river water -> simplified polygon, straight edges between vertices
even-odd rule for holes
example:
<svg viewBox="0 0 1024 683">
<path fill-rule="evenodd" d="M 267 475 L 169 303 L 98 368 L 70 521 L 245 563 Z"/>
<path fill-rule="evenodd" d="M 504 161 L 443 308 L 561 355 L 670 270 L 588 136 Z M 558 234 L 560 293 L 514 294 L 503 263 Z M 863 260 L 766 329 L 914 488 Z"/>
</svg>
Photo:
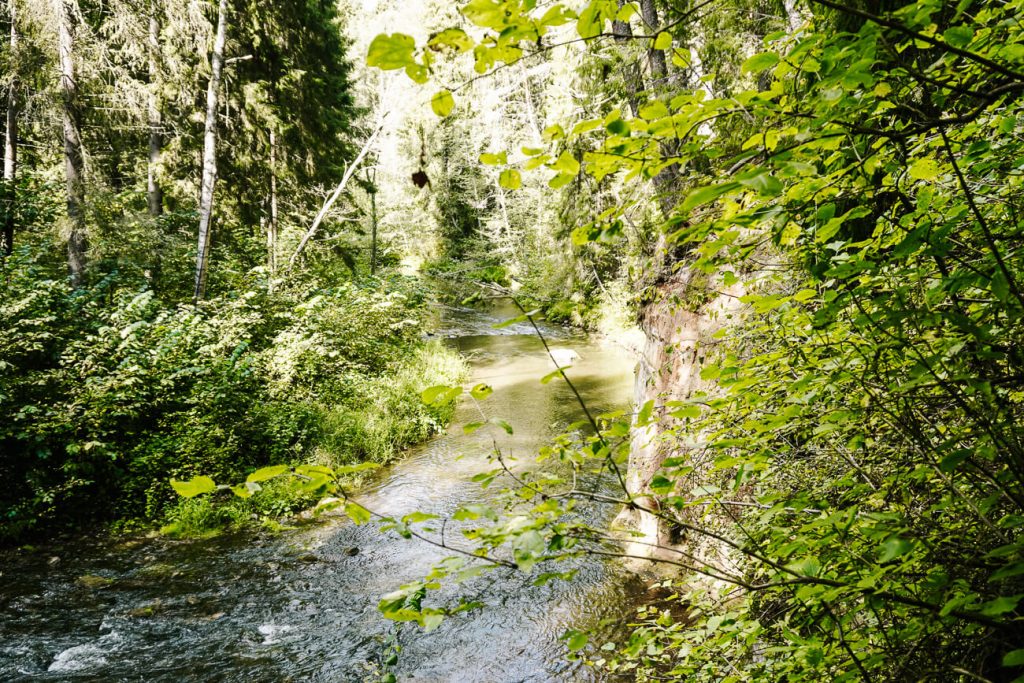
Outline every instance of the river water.
<svg viewBox="0 0 1024 683">
<path fill-rule="evenodd" d="M 422 578 L 448 552 L 334 515 L 277 536 L 247 531 L 199 541 L 174 541 L 162 538 L 74 539 L 21 555 L 0 555 L 0 680 L 149 681 L 377 681 L 396 645 L 401 649 L 391 669 L 400 681 L 515 681 L 590 680 L 593 673 L 566 660 L 562 635 L 568 628 L 627 619 L 636 585 L 612 563 L 580 560 L 575 581 L 534 586 L 532 576 L 509 570 L 493 571 L 424 601 L 452 599 L 456 589 L 486 604 L 485 608 L 450 617 L 430 634 L 413 625 L 398 626 L 383 619 L 375 608 L 381 596 L 408 582 Z M 565 382 L 539 383 L 554 368 L 527 324 L 494 329 L 492 325 L 515 311 L 447 308 L 441 317 L 439 333 L 466 355 L 472 367 L 471 382 L 487 382 L 496 392 L 482 404 L 487 415 L 505 418 L 516 432 L 499 440 L 504 453 L 525 461 L 544 443 L 582 415 Z M 436 437 L 384 471 L 357 497 L 372 511 L 395 516 L 416 510 L 447 516 L 464 504 L 489 502 L 499 487 L 482 490 L 471 477 L 492 468 L 488 435 L 464 435 L 460 425 L 480 419 L 477 409 L 464 399 L 447 434 Z M 633 361 L 625 351 L 545 326 L 551 345 L 580 354 L 569 374 L 595 413 L 625 408 L 630 398 Z M 615 510 L 585 510 L 595 523 L 608 518 Z"/>
</svg>

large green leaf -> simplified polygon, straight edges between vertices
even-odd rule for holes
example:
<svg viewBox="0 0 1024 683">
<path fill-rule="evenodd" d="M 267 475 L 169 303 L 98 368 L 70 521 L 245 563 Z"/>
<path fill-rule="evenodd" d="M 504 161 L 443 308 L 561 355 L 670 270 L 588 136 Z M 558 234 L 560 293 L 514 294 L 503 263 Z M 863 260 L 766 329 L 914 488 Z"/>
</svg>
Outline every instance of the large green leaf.
<svg viewBox="0 0 1024 683">
<path fill-rule="evenodd" d="M 186 498 L 192 498 L 202 494 L 214 491 L 217 487 L 213 479 L 206 476 L 199 476 L 187 481 L 181 481 L 172 479 L 170 483 L 172 487 L 177 494 Z"/>
<path fill-rule="evenodd" d="M 376 36 L 371 43 L 367 55 L 367 65 L 385 70 L 393 70 L 417 65 L 414 56 L 415 50 L 415 40 L 410 36 L 399 33 L 394 34 L 381 34 Z"/>
</svg>

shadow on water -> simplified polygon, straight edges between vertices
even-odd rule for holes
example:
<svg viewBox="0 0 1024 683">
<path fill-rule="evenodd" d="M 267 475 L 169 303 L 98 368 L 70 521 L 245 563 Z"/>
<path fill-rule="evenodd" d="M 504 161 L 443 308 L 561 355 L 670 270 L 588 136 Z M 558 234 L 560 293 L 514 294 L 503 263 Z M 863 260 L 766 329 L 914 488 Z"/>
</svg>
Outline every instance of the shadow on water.
<svg viewBox="0 0 1024 683">
<path fill-rule="evenodd" d="M 483 601 L 485 608 L 451 617 L 432 633 L 384 621 L 375 608 L 380 597 L 402 584 L 422 578 L 447 551 L 331 517 L 276 537 L 245 532 L 194 542 L 140 539 L 93 542 L 81 538 L 28 555 L 4 557 L 0 572 L 0 680 L 280 681 L 285 680 L 375 680 L 385 644 L 396 643 L 403 649 L 394 671 L 402 681 L 522 681 L 585 680 L 593 674 L 566 661 L 560 635 L 574 624 L 627 615 L 636 586 L 609 563 L 579 560 L 576 580 L 535 586 L 532 576 L 501 569 L 430 596 L 429 601 L 455 600 L 457 593 Z M 500 435 L 503 452 L 525 463 L 539 447 L 583 416 L 565 382 L 539 383 L 554 367 L 528 325 L 517 324 L 496 331 L 491 324 L 516 312 L 448 308 L 439 330 L 472 361 L 473 381 L 490 383 L 496 393 L 481 405 L 487 417 L 500 416 L 513 424 L 514 436 Z M 489 435 L 464 435 L 460 425 L 481 418 L 470 401 L 462 401 L 450 431 L 413 450 L 409 457 L 382 473 L 358 498 L 370 509 L 390 516 L 420 511 L 447 516 L 466 503 L 487 503 L 498 494 L 471 481 L 474 474 L 491 469 Z M 630 396 L 632 361 L 624 352 L 554 328 L 543 329 L 555 346 L 574 349 L 580 356 L 569 372 L 594 414 L 626 407 Z M 580 513 L 599 523 L 615 510 L 584 507 Z"/>
</svg>

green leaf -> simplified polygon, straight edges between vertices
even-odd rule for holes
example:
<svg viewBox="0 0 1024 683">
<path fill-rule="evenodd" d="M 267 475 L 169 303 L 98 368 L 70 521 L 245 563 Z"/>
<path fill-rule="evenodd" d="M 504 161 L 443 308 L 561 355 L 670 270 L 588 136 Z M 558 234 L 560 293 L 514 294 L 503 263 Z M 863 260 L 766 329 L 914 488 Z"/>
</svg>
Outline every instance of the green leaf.
<svg viewBox="0 0 1024 683">
<path fill-rule="evenodd" d="M 939 175 L 940 169 L 938 164 L 934 159 L 917 159 L 908 170 L 909 177 L 919 180 L 929 181 L 933 180 Z"/>
<path fill-rule="evenodd" d="M 462 392 L 462 387 L 451 387 L 444 385 L 438 385 L 425 389 L 420 395 L 423 403 L 427 405 L 444 405 L 456 399 Z"/>
<path fill-rule="evenodd" d="M 667 32 L 660 32 L 655 38 L 653 46 L 655 50 L 666 50 L 672 46 L 672 36 Z"/>
<path fill-rule="evenodd" d="M 507 434 L 512 435 L 513 433 L 513 429 L 511 425 L 505 420 L 500 418 L 493 417 L 487 421 L 503 429 Z"/>
<path fill-rule="evenodd" d="M 583 10 L 580 14 L 577 23 L 577 31 L 580 36 L 585 39 L 593 38 L 603 31 L 604 24 L 604 20 L 599 1 L 591 1 Z"/>
<path fill-rule="evenodd" d="M 1013 596 L 1001 596 L 994 599 L 983 604 L 980 609 L 981 613 L 987 616 L 998 616 L 1012 612 L 1016 609 L 1018 604 L 1024 596 L 1024 595 L 1015 595 Z"/>
<path fill-rule="evenodd" d="M 427 609 L 421 610 L 421 616 L 420 623 L 423 627 L 425 632 L 429 632 L 437 628 L 443 621 L 445 616 L 443 612 L 439 610 Z"/>
<path fill-rule="evenodd" d="M 1024 666 L 1024 649 L 1019 649 L 1008 652 L 1002 659 L 1002 666 L 1009 667 Z"/>
<path fill-rule="evenodd" d="M 350 517 L 355 524 L 360 525 L 369 522 L 372 518 L 371 513 L 360 505 L 353 502 L 349 502 L 344 505 L 344 510 L 347 516 Z"/>
<path fill-rule="evenodd" d="M 589 639 L 587 634 L 576 630 L 568 630 L 561 638 L 566 641 L 568 649 L 573 652 L 581 650 L 587 644 Z"/>
<path fill-rule="evenodd" d="M 214 481 L 210 477 L 204 476 L 199 476 L 187 481 L 171 480 L 170 484 L 177 494 L 186 498 L 193 498 L 199 495 L 214 491 L 217 487 Z"/>
<path fill-rule="evenodd" d="M 947 29 L 943 33 L 943 37 L 946 42 L 954 47 L 962 48 L 968 45 L 972 40 L 974 36 L 974 30 L 967 26 L 958 26 Z"/>
<path fill-rule="evenodd" d="M 756 54 L 744 61 L 741 67 L 741 72 L 756 74 L 761 72 L 779 63 L 780 59 L 778 55 L 770 52 Z"/>
<path fill-rule="evenodd" d="M 542 134 L 542 139 L 547 142 L 556 141 L 565 137 L 564 129 L 558 123 L 545 128 Z"/>
<path fill-rule="evenodd" d="M 475 44 L 473 40 L 462 29 L 456 28 L 450 28 L 442 31 L 431 37 L 428 42 L 428 46 L 435 50 L 439 50 L 443 48 L 449 48 L 453 50 L 457 53 L 467 52 L 473 48 Z"/>
<path fill-rule="evenodd" d="M 563 371 L 571 368 L 573 366 L 562 366 L 557 369 L 547 374 L 540 379 L 540 383 L 543 385 L 550 383 L 553 379 L 562 377 Z"/>
<path fill-rule="evenodd" d="M 476 384 L 471 390 L 470 393 L 473 398 L 477 400 L 484 400 L 493 394 L 493 388 L 484 383 Z"/>
<path fill-rule="evenodd" d="M 661 475 L 656 475 L 650 482 L 649 487 L 653 492 L 659 495 L 668 495 L 674 488 L 674 482 Z"/>
<path fill-rule="evenodd" d="M 534 309 L 522 315 L 499 322 L 491 325 L 492 329 L 500 329 L 529 320 L 531 317 L 535 316 L 541 312 L 541 309 Z"/>
<path fill-rule="evenodd" d="M 741 187 L 740 183 L 736 182 L 721 183 L 723 184 L 701 187 L 689 193 L 679 209 L 683 212 L 688 212 L 697 207 L 712 201 Z"/>
<path fill-rule="evenodd" d="M 507 169 L 499 175 L 499 184 L 504 188 L 510 190 L 517 190 L 521 188 L 522 184 L 522 180 L 520 172 L 514 169 Z"/>
<path fill-rule="evenodd" d="M 454 99 L 450 91 L 446 90 L 442 90 L 434 95 L 431 101 L 431 105 L 432 109 L 436 115 L 443 118 L 449 116 L 453 110 L 455 105 Z"/>
<path fill-rule="evenodd" d="M 501 0 L 472 0 L 459 10 L 467 19 L 477 26 L 498 30 L 502 29 L 506 23 L 506 17 L 507 1 Z"/>
<path fill-rule="evenodd" d="M 418 84 L 425 84 L 429 79 L 429 70 L 425 67 L 419 64 L 414 63 L 405 67 L 405 72 L 409 78 Z"/>
<path fill-rule="evenodd" d="M 619 118 L 615 118 L 606 125 L 606 129 L 611 133 L 622 137 L 628 136 L 630 132 L 630 128 L 627 122 Z"/>
<path fill-rule="evenodd" d="M 252 473 L 246 478 L 246 482 L 250 482 L 255 483 L 270 480 L 283 474 L 289 470 L 288 465 L 278 465 L 259 469 Z"/>
<path fill-rule="evenodd" d="M 507 152 L 503 151 L 496 154 L 486 153 L 482 153 L 479 158 L 480 162 L 486 165 L 503 165 L 507 164 Z"/>
<path fill-rule="evenodd" d="M 261 490 L 260 484 L 253 482 L 244 482 L 246 483 L 236 485 L 231 487 L 231 490 L 237 497 L 245 499 L 250 498 L 255 493 Z"/>
<path fill-rule="evenodd" d="M 574 177 L 580 172 L 580 164 L 570 152 L 566 151 L 559 156 L 559 158 L 548 166 L 552 169 Z"/>
<path fill-rule="evenodd" d="M 463 427 L 463 432 L 468 435 L 474 433 L 484 426 L 486 425 L 486 423 L 477 421 L 478 422 L 474 422 L 466 423 Z"/>
<path fill-rule="evenodd" d="M 393 34 L 380 34 L 375 37 L 369 46 L 366 65 L 384 70 L 394 70 L 408 67 L 415 64 L 414 54 L 415 50 L 415 40 L 410 36 L 399 33 Z"/>
<path fill-rule="evenodd" d="M 366 471 L 379 468 L 381 466 L 379 463 L 371 462 L 364 462 L 359 464 L 339 466 L 334 471 L 337 475 L 351 474 Z"/>
<path fill-rule="evenodd" d="M 897 536 L 893 536 L 885 541 L 882 545 L 879 557 L 879 562 L 885 563 L 907 554 L 913 550 L 914 546 L 911 542 L 906 539 Z"/>
</svg>

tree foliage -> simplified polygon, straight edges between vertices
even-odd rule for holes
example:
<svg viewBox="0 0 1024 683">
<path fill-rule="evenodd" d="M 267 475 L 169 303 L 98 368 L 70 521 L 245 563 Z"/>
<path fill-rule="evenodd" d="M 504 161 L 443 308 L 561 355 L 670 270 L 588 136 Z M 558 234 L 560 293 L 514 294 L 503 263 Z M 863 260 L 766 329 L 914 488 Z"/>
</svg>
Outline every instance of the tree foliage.
<svg viewBox="0 0 1024 683">
<path fill-rule="evenodd" d="M 750 28 L 762 42 L 728 68 L 686 84 L 696 56 L 710 69 L 708 44 L 692 47 L 701 27 L 765 4 L 721 1 L 673 9 L 668 27 L 639 24 L 629 37 L 651 53 L 665 51 L 677 70 L 640 92 L 602 116 L 550 130 L 542 149 L 492 156 L 513 192 L 513 174 L 541 173 L 554 190 L 586 178 L 600 186 L 654 183 L 660 197 L 664 271 L 702 283 L 705 293 L 739 287 L 744 309 L 715 346 L 706 349 L 703 376 L 719 388 L 681 402 L 645 406 L 632 423 L 610 415 L 589 442 L 561 441 L 542 455 L 573 463 L 579 474 L 621 471 L 630 431 L 653 419 L 670 418 L 669 457 L 647 487 L 604 498 L 556 472 L 521 475 L 499 465 L 483 482 L 505 482 L 515 503 L 512 518 L 466 507 L 456 517 L 497 521 L 465 532 L 492 562 L 521 568 L 583 552 L 621 554 L 604 532 L 571 521 L 574 501 L 595 500 L 642 508 L 678 529 L 687 542 L 661 560 L 713 580 L 680 594 L 687 618 L 652 613 L 625 643 L 586 656 L 598 665 L 643 679 L 682 678 L 686 680 L 1007 679 L 1021 662 L 1022 524 L 1021 342 L 1022 288 L 1019 95 L 1024 86 L 1019 3 L 909 1 L 877 7 L 818 1 Z M 637 4 L 597 0 L 578 7 L 516 0 L 473 1 L 460 9 L 472 33 L 453 27 L 433 40 L 471 54 L 477 73 L 495 73 L 558 44 L 551 30 L 574 21 L 576 37 L 598 54 L 616 22 L 636 22 Z M 369 62 L 425 82 L 436 61 L 434 46 L 391 34 L 376 41 Z M 572 236 L 580 243 L 623 240 L 615 226 L 631 209 L 621 202 L 579 224 Z M 428 580 L 381 606 L 394 617 L 427 620 L 422 591 Z M 442 565 L 431 579 L 464 570 Z M 701 310 L 700 292 L 682 305 Z M 584 652 L 584 643 L 574 636 L 569 649 Z"/>
</svg>

